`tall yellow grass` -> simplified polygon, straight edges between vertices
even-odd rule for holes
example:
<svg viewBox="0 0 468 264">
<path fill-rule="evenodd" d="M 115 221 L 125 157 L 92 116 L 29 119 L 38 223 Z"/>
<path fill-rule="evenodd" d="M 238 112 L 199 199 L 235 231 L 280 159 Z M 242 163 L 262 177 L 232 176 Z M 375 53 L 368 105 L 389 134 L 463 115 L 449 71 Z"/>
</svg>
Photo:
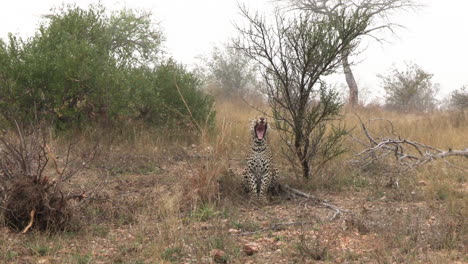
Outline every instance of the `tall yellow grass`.
<svg viewBox="0 0 468 264">
<path fill-rule="evenodd" d="M 373 136 L 378 137 L 404 138 L 410 140 L 415 141 L 444 150 L 453 149 L 463 149 L 468 148 L 468 112 L 435 111 L 428 113 L 403 113 L 388 111 L 382 108 L 373 106 L 368 108 L 364 107 L 354 109 L 344 108 L 342 113 L 345 126 L 350 130 L 353 137 L 358 138 L 365 142 L 368 142 L 361 128 L 359 118 L 364 122 Z M 244 101 L 217 101 L 217 124 L 228 124 L 229 129 L 223 130 L 226 146 L 231 157 L 241 158 L 245 155 L 249 141 L 249 123 L 251 119 L 262 115 L 262 113 L 251 107 Z M 361 151 L 365 148 L 347 136 L 344 145 L 349 151 L 330 164 L 324 177 L 329 178 L 335 175 L 346 178 L 351 174 L 346 161 L 357 152 Z M 459 179 L 464 172 L 451 167 L 440 161 L 435 161 L 415 171 L 419 179 L 438 179 L 442 177 L 445 181 L 449 178 Z M 275 158 L 283 167 L 283 176 L 286 180 L 296 178 L 290 172 L 289 164 L 279 154 L 282 143 L 274 129 L 270 134 L 270 144 L 275 154 Z M 466 158 L 449 158 L 452 163 L 467 166 Z M 267 113 L 269 108 L 265 103 L 257 102 L 256 107 Z M 393 125 L 393 133 L 390 133 L 392 129 L 390 125 L 386 120 L 390 121 Z"/>
<path fill-rule="evenodd" d="M 376 136 L 391 136 L 388 132 L 390 128 L 386 121 L 379 121 L 379 119 L 383 119 L 391 121 L 394 126 L 395 134 L 400 137 L 412 140 L 438 148 L 448 150 L 449 148 L 456 149 L 463 149 L 468 147 L 468 112 L 460 112 L 438 111 L 427 113 L 402 113 L 387 111 L 378 107 L 365 108 L 363 107 L 356 109 L 345 108 L 342 113 L 343 117 L 343 121 L 347 128 L 352 130 L 353 135 L 360 137 L 364 136 L 360 127 L 358 116 L 368 125 L 371 132 Z M 248 143 L 250 120 L 258 116 L 262 116 L 262 113 L 251 107 L 246 103 L 242 101 L 222 101 L 217 103 L 217 124 L 229 124 L 230 129 L 224 132 L 231 143 L 231 150 L 239 154 Z M 282 146 L 275 131 L 270 134 L 270 144 L 276 147 Z M 263 111 L 268 112 L 268 106 L 257 101 L 256 106 Z M 351 141 L 347 141 L 347 148 L 357 148 L 357 146 Z"/>
</svg>

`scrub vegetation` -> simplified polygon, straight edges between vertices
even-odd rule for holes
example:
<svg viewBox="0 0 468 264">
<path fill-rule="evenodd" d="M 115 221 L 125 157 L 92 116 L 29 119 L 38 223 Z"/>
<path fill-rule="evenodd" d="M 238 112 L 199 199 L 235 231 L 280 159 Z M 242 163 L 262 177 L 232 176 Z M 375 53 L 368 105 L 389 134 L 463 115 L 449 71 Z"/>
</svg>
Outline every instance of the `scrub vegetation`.
<svg viewBox="0 0 468 264">
<path fill-rule="evenodd" d="M 307 51 L 310 43 L 316 54 L 330 47 L 318 43 L 318 37 L 286 24 L 292 21 L 298 28 L 317 32 L 340 43 L 324 17 L 314 25 L 304 16 L 294 20 L 281 19 L 279 34 L 290 40 L 270 60 L 247 39 L 234 43 L 237 49 L 215 48 L 205 70 L 191 70 L 163 54 L 164 34 L 150 14 L 131 10 L 111 12 L 100 5 L 92 5 L 87 10 L 72 5 L 56 9 L 43 19 L 35 35 L 25 40 L 12 35 L 0 41 L 0 262 L 5 263 L 466 263 L 468 243 L 468 172 L 467 153 L 468 117 L 465 88 L 457 89 L 450 97 L 445 108 L 430 98 L 436 92 L 430 81 L 432 75 L 413 65 L 406 72 L 395 70 L 383 78 L 388 105 L 346 105 L 339 101 L 337 92 L 321 80 L 321 75 L 339 69 L 342 50 L 335 50 L 337 58 L 327 57 L 329 63 L 316 63 Z M 281 190 L 264 205 L 251 201 L 241 185 L 250 139 L 250 120 L 262 116 L 268 120 L 269 140 Z M 422 88 L 431 91 L 414 98 L 401 90 Z M 293 57 L 295 40 L 303 49 L 302 57 Z M 251 12 L 251 22 L 262 21 Z M 404 103 L 396 95 L 409 96 Z M 322 68 L 322 74 L 312 70 Z"/>
</svg>

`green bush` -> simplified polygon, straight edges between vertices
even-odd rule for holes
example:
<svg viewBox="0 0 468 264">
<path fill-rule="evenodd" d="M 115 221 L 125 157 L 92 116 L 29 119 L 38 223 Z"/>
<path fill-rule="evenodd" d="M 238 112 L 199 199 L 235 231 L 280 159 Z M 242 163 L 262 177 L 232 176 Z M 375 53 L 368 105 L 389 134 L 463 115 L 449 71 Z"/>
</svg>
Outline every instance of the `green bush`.
<svg viewBox="0 0 468 264">
<path fill-rule="evenodd" d="M 133 82 L 134 97 L 133 104 L 138 118 L 142 119 L 151 124 L 165 124 L 171 126 L 194 126 L 193 122 L 210 127 L 214 123 L 213 98 L 200 90 L 202 83 L 199 77 L 195 74 L 186 70 L 182 65 L 178 64 L 171 59 L 152 70 L 145 68 L 136 69 L 132 76 L 137 78 Z"/>
<path fill-rule="evenodd" d="M 164 62 L 159 56 L 163 37 L 161 32 L 153 26 L 150 14 L 125 9 L 121 11 L 108 14 L 102 5 L 92 5 L 86 10 L 72 5 L 59 8 L 45 19 L 33 37 L 23 40 L 10 34 L 7 42 L 0 40 L 0 114 L 7 120 L 19 119 L 20 121 L 47 120 L 52 122 L 61 129 L 73 126 L 81 126 L 90 121 L 105 121 L 112 122 L 121 118 L 140 118 L 155 125 L 171 125 L 182 116 L 189 114 L 185 105 L 175 88 L 175 82 L 179 85 L 181 92 L 193 114 L 193 118 L 198 121 L 205 121 L 214 101 L 200 90 L 200 78 L 171 60 Z M 212 122 L 213 118 L 207 121 Z"/>
<path fill-rule="evenodd" d="M 424 70 L 419 66 L 413 63 L 406 64 L 406 70 L 400 70 L 395 68 L 387 75 L 380 75 L 378 76 L 382 81 L 385 92 L 386 107 L 390 109 L 404 112 L 413 111 L 429 111 L 435 109 L 437 101 L 435 97 L 436 97 L 438 90 L 438 85 L 433 83 L 432 80 L 433 75 Z"/>
</svg>

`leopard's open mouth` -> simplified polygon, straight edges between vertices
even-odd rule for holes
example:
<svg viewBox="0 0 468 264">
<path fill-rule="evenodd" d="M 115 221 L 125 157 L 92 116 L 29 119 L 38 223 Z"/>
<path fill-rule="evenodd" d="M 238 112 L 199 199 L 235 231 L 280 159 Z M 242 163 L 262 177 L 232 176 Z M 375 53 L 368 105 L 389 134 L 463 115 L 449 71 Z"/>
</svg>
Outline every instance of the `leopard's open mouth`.
<svg viewBox="0 0 468 264">
<path fill-rule="evenodd" d="M 267 126 L 266 122 L 265 122 L 262 118 L 261 121 L 255 125 L 255 129 L 256 137 L 260 140 L 262 140 L 263 139 L 265 134 L 266 134 Z"/>
</svg>

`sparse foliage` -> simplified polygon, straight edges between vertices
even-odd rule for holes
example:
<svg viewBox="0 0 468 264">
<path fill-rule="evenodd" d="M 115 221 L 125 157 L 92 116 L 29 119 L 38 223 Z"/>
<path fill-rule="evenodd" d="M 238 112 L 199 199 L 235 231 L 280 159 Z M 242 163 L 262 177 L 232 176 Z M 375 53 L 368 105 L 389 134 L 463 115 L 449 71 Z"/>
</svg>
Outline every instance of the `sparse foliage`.
<svg viewBox="0 0 468 264">
<path fill-rule="evenodd" d="M 53 177 L 45 173 L 50 157 L 49 149 L 42 131 L 36 127 L 30 127 L 20 126 L 16 121 L 16 135 L 10 135 L 4 134 L 0 136 L 0 167 L 3 175 L 0 179 L 0 188 L 2 196 L 2 208 L 5 208 L 4 215 L 6 222 L 11 228 L 24 233 L 34 227 L 41 230 L 63 230 L 70 220 L 71 212 L 67 200 L 74 198 L 83 199 L 85 194 L 67 196 L 63 194 L 63 184 L 68 181 L 88 164 L 96 155 L 97 147 L 82 158 L 71 159 L 71 145 L 68 149 L 63 166 L 59 168 L 56 159 L 52 157 L 57 175 Z"/>
<path fill-rule="evenodd" d="M 314 172 L 310 165 L 319 160 L 321 165 L 343 152 L 340 145 L 342 137 L 346 132 L 342 127 L 332 127 L 331 122 L 339 118 L 341 104 L 338 99 L 338 93 L 328 88 L 321 77 L 334 72 L 340 64 L 342 52 L 353 48 L 353 40 L 357 37 L 355 29 L 366 26 L 353 19 L 343 21 L 330 18 L 319 17 L 309 12 L 302 13 L 293 18 L 276 9 L 274 16 L 274 24 L 270 25 L 260 14 L 251 14 L 245 7 L 241 7 L 241 11 L 249 25 L 245 28 L 238 27 L 240 35 L 234 46 L 262 66 L 261 73 L 266 84 L 265 93 L 268 97 L 270 105 L 272 109 L 276 127 L 279 131 L 283 141 L 287 146 L 284 152 L 295 167 L 300 167 L 304 178 L 309 178 L 313 172 L 317 173 L 320 169 L 319 165 Z M 334 30 L 337 26 L 341 28 L 341 36 Z"/>
<path fill-rule="evenodd" d="M 432 79 L 433 75 L 424 70 L 419 66 L 415 64 L 408 64 L 405 70 L 392 69 L 388 75 L 379 75 L 386 93 L 385 98 L 387 107 L 394 110 L 403 111 L 426 111 L 434 109 L 436 105 L 435 95 L 437 94 L 438 90 L 437 84 L 432 84 Z"/>
<path fill-rule="evenodd" d="M 465 85 L 459 89 L 456 90 L 451 93 L 450 98 L 450 106 L 455 109 L 459 109 L 461 110 L 468 109 L 468 86 Z"/>
<path fill-rule="evenodd" d="M 360 27 L 354 27 L 354 33 L 357 37 L 353 39 L 353 47 L 358 46 L 363 36 L 369 36 L 380 41 L 375 35 L 378 31 L 387 30 L 393 31 L 398 25 L 389 21 L 389 16 L 393 13 L 399 10 L 416 7 L 414 0 L 363 0 L 353 1 L 331 0 L 287 0 L 293 7 L 308 12 L 312 12 L 317 15 L 329 18 L 338 22 L 334 29 L 342 40 L 347 37 L 347 29 L 340 26 L 352 21 Z M 359 104 L 358 87 L 351 68 L 351 63 L 348 58 L 353 54 L 353 49 L 343 49 L 342 54 L 341 61 L 347 84 L 349 88 L 349 104 L 353 106 Z"/>
<path fill-rule="evenodd" d="M 209 73 L 209 78 L 215 82 L 220 89 L 222 97 L 243 96 L 247 94 L 251 94 L 259 84 L 257 78 L 257 70 L 255 65 L 250 58 L 238 50 L 230 47 L 221 48 L 215 47 L 212 52 L 211 56 L 207 61 Z"/>
</svg>

